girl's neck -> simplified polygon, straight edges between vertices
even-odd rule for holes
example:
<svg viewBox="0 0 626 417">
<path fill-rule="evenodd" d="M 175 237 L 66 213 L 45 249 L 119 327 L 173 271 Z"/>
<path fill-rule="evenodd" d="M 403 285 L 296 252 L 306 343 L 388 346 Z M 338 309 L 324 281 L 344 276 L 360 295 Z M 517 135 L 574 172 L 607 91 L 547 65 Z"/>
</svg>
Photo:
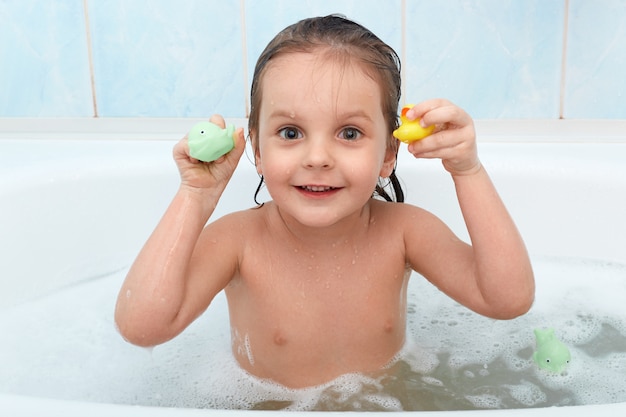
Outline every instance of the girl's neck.
<svg viewBox="0 0 626 417">
<path fill-rule="evenodd" d="M 270 215 L 275 219 L 279 227 L 274 229 L 284 233 L 286 240 L 296 245 L 312 249 L 319 248 L 327 249 L 341 246 L 347 243 L 357 241 L 366 233 L 370 224 L 370 202 L 368 202 L 360 211 L 329 226 L 325 227 L 313 227 L 302 224 L 292 217 L 283 213 L 277 205 L 272 202 L 270 209 L 272 211 Z"/>
</svg>

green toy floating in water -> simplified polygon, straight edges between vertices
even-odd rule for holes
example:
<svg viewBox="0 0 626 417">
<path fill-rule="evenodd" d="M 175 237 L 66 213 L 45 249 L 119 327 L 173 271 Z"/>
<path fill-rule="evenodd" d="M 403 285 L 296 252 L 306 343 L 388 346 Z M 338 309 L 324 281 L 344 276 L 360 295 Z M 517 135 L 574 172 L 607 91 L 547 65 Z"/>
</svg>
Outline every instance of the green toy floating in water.
<svg viewBox="0 0 626 417">
<path fill-rule="evenodd" d="M 548 329 L 535 329 L 534 331 L 536 339 L 536 350 L 533 355 L 533 359 L 539 367 L 556 373 L 562 372 L 569 363 L 571 358 L 570 350 L 560 341 L 556 337 L 554 333 L 554 329 L 550 328 Z"/>
<path fill-rule="evenodd" d="M 213 123 L 207 121 L 198 123 L 192 127 L 188 135 L 188 143 L 191 157 L 206 162 L 212 162 L 231 151 L 235 145 L 233 137 L 235 129 L 234 125 L 230 124 L 224 129 Z"/>
<path fill-rule="evenodd" d="M 397 129 L 393 131 L 393 136 L 403 142 L 408 144 L 418 140 L 420 140 L 430 135 L 435 128 L 434 124 L 425 128 L 420 125 L 420 119 L 410 120 L 406 117 L 406 113 L 415 105 L 411 104 L 407 104 L 402 108 L 400 116 L 401 125 Z"/>
</svg>

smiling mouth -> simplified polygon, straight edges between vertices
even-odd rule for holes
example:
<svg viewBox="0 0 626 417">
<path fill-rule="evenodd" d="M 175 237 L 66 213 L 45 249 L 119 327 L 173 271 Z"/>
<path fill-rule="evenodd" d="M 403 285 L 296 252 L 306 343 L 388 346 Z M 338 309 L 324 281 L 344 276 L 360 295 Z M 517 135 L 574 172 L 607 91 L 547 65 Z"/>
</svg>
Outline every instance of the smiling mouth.
<svg viewBox="0 0 626 417">
<path fill-rule="evenodd" d="M 324 186 L 300 186 L 299 188 L 305 191 L 310 192 L 325 192 L 332 191 L 337 189 L 336 187 Z"/>
</svg>

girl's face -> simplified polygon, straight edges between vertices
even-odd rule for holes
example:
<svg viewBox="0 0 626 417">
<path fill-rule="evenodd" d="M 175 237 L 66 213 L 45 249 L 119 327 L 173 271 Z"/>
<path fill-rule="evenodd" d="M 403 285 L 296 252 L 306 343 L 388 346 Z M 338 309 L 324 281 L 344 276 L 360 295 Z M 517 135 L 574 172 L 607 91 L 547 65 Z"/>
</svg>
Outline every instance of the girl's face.
<svg viewBox="0 0 626 417">
<path fill-rule="evenodd" d="M 290 53 L 277 57 L 268 65 L 262 80 L 262 96 L 259 117 L 259 130 L 254 135 L 257 142 L 256 159 L 257 171 L 263 175 L 268 190 L 284 218 L 311 227 L 326 227 L 351 218 L 357 218 L 372 195 L 379 177 L 389 177 L 395 163 L 395 152 L 387 146 L 391 132 L 387 131 L 381 105 L 381 89 L 377 82 L 367 75 L 358 63 L 348 60 L 343 63 L 315 51 L 311 53 Z"/>
</svg>

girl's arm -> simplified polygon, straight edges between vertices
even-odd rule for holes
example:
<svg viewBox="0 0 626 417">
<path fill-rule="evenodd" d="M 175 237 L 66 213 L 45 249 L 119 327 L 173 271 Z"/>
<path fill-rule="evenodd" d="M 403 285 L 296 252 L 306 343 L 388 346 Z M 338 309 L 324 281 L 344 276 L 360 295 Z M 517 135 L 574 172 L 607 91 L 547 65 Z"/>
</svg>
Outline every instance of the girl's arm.
<svg viewBox="0 0 626 417">
<path fill-rule="evenodd" d="M 407 115 L 411 118 L 421 117 L 424 124 L 437 126 L 434 134 L 409 146 L 409 151 L 416 157 L 441 158 L 444 166 L 452 176 L 461 210 L 471 239 L 471 247 L 455 238 L 447 227 L 435 227 L 438 231 L 429 243 L 441 254 L 439 261 L 425 268 L 425 272 L 435 285 L 466 306 L 482 314 L 496 318 L 512 318 L 527 312 L 534 299 L 534 278 L 529 258 L 523 241 L 514 223 L 477 155 L 475 135 L 472 119 L 460 108 L 445 100 L 431 100 L 414 107 Z M 408 253 L 415 258 L 420 255 Z"/>
<path fill-rule="evenodd" d="M 234 171 L 245 147 L 242 128 L 235 132 L 235 148 L 225 156 L 211 163 L 202 163 L 190 157 L 186 136 L 174 148 L 174 157 L 181 175 L 181 185 L 162 218 L 142 249 L 131 267 L 118 296 L 115 313 L 115 320 L 120 332 L 129 342 L 143 346 L 152 346 L 170 339 L 179 333 L 208 306 L 212 299 L 227 283 L 234 272 L 236 260 L 226 256 L 216 256 L 217 262 L 210 273 L 198 269 L 199 262 L 194 262 L 194 251 L 201 233 Z M 223 127 L 225 123 L 221 117 L 215 116 L 210 120 Z"/>
</svg>

